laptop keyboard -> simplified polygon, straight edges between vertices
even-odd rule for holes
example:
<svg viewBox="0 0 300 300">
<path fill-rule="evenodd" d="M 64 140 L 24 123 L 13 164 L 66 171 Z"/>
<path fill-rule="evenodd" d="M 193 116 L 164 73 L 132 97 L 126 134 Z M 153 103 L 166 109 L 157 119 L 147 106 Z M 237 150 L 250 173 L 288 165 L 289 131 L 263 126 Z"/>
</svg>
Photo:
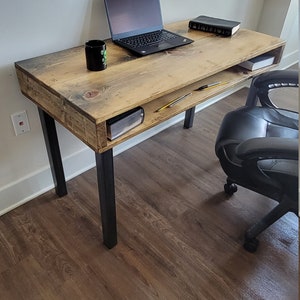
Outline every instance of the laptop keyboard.
<svg viewBox="0 0 300 300">
<path fill-rule="evenodd" d="M 142 34 L 143 35 L 138 35 L 131 37 L 120 39 L 120 41 L 134 48 L 137 48 L 145 46 L 153 45 L 163 41 L 168 41 L 168 40 L 176 38 L 177 36 L 167 31 L 159 31 L 161 30 L 153 32 Z"/>
</svg>

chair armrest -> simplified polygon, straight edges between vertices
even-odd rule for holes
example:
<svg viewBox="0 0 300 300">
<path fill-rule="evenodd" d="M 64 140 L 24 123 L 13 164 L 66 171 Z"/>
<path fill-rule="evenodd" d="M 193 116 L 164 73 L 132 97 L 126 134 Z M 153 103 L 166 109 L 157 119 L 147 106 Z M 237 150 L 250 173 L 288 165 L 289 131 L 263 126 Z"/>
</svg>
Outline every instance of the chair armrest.
<svg viewBox="0 0 300 300">
<path fill-rule="evenodd" d="M 287 87 L 298 87 L 299 85 L 298 79 L 299 75 L 297 70 L 275 70 L 277 71 L 272 71 L 264 73 L 260 75 L 253 79 L 251 84 L 246 103 L 246 105 L 251 107 L 256 106 L 259 99 L 262 106 L 272 107 L 277 108 L 272 102 L 268 94 L 269 90 L 278 88 Z"/>
<path fill-rule="evenodd" d="M 247 140 L 241 143 L 236 149 L 236 153 L 237 157 L 243 160 L 251 160 L 274 159 L 287 159 L 298 160 L 298 140 L 289 138 L 269 137 L 265 137 L 263 138 L 255 138 Z"/>
</svg>

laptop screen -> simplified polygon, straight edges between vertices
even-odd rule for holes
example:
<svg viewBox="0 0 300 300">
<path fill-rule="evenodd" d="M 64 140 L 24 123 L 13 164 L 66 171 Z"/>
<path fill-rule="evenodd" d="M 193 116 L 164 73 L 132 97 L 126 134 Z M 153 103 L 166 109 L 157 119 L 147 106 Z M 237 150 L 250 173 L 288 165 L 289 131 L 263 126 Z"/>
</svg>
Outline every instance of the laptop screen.
<svg viewBox="0 0 300 300">
<path fill-rule="evenodd" d="M 114 40 L 130 36 L 144 33 L 162 29 L 163 28 L 161 11 L 160 4 L 159 0 L 105 0 L 106 10 L 112 38 Z"/>
</svg>

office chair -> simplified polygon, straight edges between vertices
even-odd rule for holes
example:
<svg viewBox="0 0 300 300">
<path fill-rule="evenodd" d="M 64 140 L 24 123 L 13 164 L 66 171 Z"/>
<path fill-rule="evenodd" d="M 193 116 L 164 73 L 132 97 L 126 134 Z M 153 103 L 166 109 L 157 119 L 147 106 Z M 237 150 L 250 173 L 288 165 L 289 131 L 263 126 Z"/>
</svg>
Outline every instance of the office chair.
<svg viewBox="0 0 300 300">
<path fill-rule="evenodd" d="M 244 247 L 248 252 L 256 252 L 259 242 L 256 237 L 287 212 L 298 214 L 298 113 L 293 111 L 277 107 L 270 98 L 270 90 L 278 89 L 284 87 L 298 87 L 298 71 L 271 71 L 258 76 L 252 80 L 245 106 L 228 113 L 223 120 L 216 140 L 215 149 L 216 154 L 224 171 L 228 177 L 223 189 L 227 194 L 231 195 L 237 191 L 237 184 L 277 201 L 279 204 L 261 220 L 246 231 Z"/>
</svg>

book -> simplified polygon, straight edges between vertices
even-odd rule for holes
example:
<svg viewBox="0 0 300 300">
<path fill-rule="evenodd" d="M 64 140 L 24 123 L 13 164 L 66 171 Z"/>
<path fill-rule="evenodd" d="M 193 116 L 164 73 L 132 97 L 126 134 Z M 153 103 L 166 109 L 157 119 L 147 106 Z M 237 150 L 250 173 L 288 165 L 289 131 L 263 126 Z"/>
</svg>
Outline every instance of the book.
<svg viewBox="0 0 300 300">
<path fill-rule="evenodd" d="M 240 22 L 211 17 L 203 15 L 201 15 L 196 18 L 189 21 L 189 28 L 202 31 L 214 33 L 218 35 L 225 36 L 231 36 L 237 32 L 240 27 Z"/>
<path fill-rule="evenodd" d="M 272 65 L 274 61 L 275 57 L 271 55 L 268 55 L 264 54 L 243 62 L 238 65 L 251 71 L 252 71 L 265 67 Z"/>
<path fill-rule="evenodd" d="M 107 137 L 109 140 L 113 140 L 139 125 L 143 122 L 144 118 L 144 109 L 141 107 L 137 107 L 135 108 L 130 110 L 126 112 L 112 118 L 106 121 L 107 131 Z"/>
</svg>

